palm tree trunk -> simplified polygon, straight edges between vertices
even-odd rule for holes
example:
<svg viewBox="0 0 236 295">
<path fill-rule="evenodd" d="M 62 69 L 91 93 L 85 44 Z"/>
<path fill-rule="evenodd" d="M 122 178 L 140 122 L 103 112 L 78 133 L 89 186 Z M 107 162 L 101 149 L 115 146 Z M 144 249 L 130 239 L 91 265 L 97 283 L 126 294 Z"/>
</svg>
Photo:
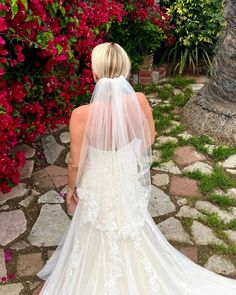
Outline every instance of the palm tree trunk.
<svg viewBox="0 0 236 295">
<path fill-rule="evenodd" d="M 218 140 L 228 142 L 236 142 L 236 0 L 225 0 L 225 17 L 227 24 L 225 31 L 221 39 L 218 52 L 214 61 L 214 65 L 211 78 L 201 91 L 188 102 L 184 108 L 184 121 L 192 131 L 198 134 L 208 134 Z"/>
</svg>

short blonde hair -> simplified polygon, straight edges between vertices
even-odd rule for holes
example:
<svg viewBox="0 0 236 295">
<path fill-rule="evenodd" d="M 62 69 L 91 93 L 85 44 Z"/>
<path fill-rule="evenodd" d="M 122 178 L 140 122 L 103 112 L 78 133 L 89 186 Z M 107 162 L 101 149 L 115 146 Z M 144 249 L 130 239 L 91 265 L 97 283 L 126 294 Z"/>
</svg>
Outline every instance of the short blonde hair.
<svg viewBox="0 0 236 295">
<path fill-rule="evenodd" d="M 99 79 L 104 77 L 109 78 L 113 78 L 121 76 L 121 75 L 127 78 L 130 72 L 131 65 L 130 60 L 126 52 L 119 44 L 111 42 L 112 43 L 108 42 L 97 45 L 93 50 L 92 53 L 92 68 L 95 73 Z"/>
</svg>

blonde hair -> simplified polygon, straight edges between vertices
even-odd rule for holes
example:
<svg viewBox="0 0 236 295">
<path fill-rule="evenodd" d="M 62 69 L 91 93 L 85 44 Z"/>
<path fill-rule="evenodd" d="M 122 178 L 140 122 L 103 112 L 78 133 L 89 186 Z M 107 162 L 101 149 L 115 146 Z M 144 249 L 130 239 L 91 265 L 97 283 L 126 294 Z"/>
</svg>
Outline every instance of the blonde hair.
<svg viewBox="0 0 236 295">
<path fill-rule="evenodd" d="M 126 52 L 119 44 L 111 42 L 111 43 L 108 42 L 97 45 L 93 50 L 92 53 L 92 66 L 93 72 L 97 75 L 98 79 L 105 77 L 108 78 L 113 78 L 121 76 L 121 75 L 127 78 L 130 72 L 131 65 L 130 60 Z"/>
</svg>

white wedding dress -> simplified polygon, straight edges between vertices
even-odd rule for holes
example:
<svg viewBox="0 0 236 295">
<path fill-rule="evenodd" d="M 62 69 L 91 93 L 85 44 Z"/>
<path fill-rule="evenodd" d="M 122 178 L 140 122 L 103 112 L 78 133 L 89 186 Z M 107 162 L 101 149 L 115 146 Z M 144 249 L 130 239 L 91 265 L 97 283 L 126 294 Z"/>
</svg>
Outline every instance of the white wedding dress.
<svg viewBox="0 0 236 295">
<path fill-rule="evenodd" d="M 145 191 L 141 185 L 135 181 L 137 172 L 137 165 L 132 146 L 135 140 L 125 147 L 117 151 L 115 157 L 109 152 L 90 147 L 89 153 L 84 173 L 77 188 L 77 192 L 80 199 L 71 222 L 57 248 L 44 267 L 37 275 L 42 279 L 47 279 L 43 288 L 39 294 L 44 295 L 152 295 L 207 295 L 211 294 L 218 295 L 236 295 L 236 281 L 214 273 L 196 264 L 175 249 L 164 237 L 148 213 L 145 195 Z M 117 175 L 116 164 L 118 160 L 127 170 L 125 184 L 130 183 L 128 188 L 130 201 L 133 205 L 129 212 L 123 206 L 122 193 L 123 186 L 122 177 Z"/>
</svg>

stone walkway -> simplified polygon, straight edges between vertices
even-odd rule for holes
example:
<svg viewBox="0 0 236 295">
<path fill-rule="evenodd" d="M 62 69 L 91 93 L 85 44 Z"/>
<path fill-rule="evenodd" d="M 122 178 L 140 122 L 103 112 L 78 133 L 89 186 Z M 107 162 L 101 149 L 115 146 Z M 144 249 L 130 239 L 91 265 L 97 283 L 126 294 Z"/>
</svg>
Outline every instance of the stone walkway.
<svg viewBox="0 0 236 295">
<path fill-rule="evenodd" d="M 21 145 L 16 148 L 26 152 L 27 162 L 21 173 L 22 182 L 9 193 L 0 195 L 0 295 L 32 294 L 35 289 L 41 282 L 35 275 L 42 267 L 53 252 L 70 220 L 66 212 L 65 196 L 67 180 L 67 167 L 69 147 L 69 135 L 67 126 L 63 126 L 54 133 L 43 138 L 31 146 Z M 213 202 L 208 200 L 206 194 L 202 192 L 199 180 L 190 178 L 188 174 L 196 170 L 207 176 L 212 175 L 217 163 L 212 160 L 210 156 L 212 152 L 217 146 L 213 144 L 206 146 L 208 152 L 202 153 L 189 143 L 178 146 L 179 141 L 188 139 L 193 136 L 186 131 L 171 136 L 171 131 L 182 123 L 178 122 L 180 117 L 177 113 L 168 131 L 157 137 L 153 152 L 154 164 L 152 170 L 152 195 L 149 205 L 149 211 L 165 236 L 176 248 L 195 262 L 220 274 L 236 278 L 236 251 L 232 254 L 223 252 L 236 246 L 236 234 L 235 227 L 223 230 L 224 234 L 217 232 L 212 223 L 207 223 L 205 218 L 210 214 L 214 214 L 223 222 L 229 222 L 235 226 L 236 218 L 236 205 L 222 209 Z M 236 153 L 219 164 L 231 175 L 236 174 Z M 163 144 L 175 144 L 172 157 L 166 162 L 162 160 Z M 154 107 L 158 104 L 171 104 L 168 100 L 163 101 L 154 93 L 147 95 Z M 232 200 L 236 200 L 236 188 L 230 186 L 227 191 L 218 190 L 218 194 L 227 194 Z M 191 86 L 194 91 L 202 88 L 202 83 L 198 83 Z M 175 92 L 179 93 L 181 89 L 175 88 Z M 215 248 L 209 247 L 216 244 Z"/>
</svg>

